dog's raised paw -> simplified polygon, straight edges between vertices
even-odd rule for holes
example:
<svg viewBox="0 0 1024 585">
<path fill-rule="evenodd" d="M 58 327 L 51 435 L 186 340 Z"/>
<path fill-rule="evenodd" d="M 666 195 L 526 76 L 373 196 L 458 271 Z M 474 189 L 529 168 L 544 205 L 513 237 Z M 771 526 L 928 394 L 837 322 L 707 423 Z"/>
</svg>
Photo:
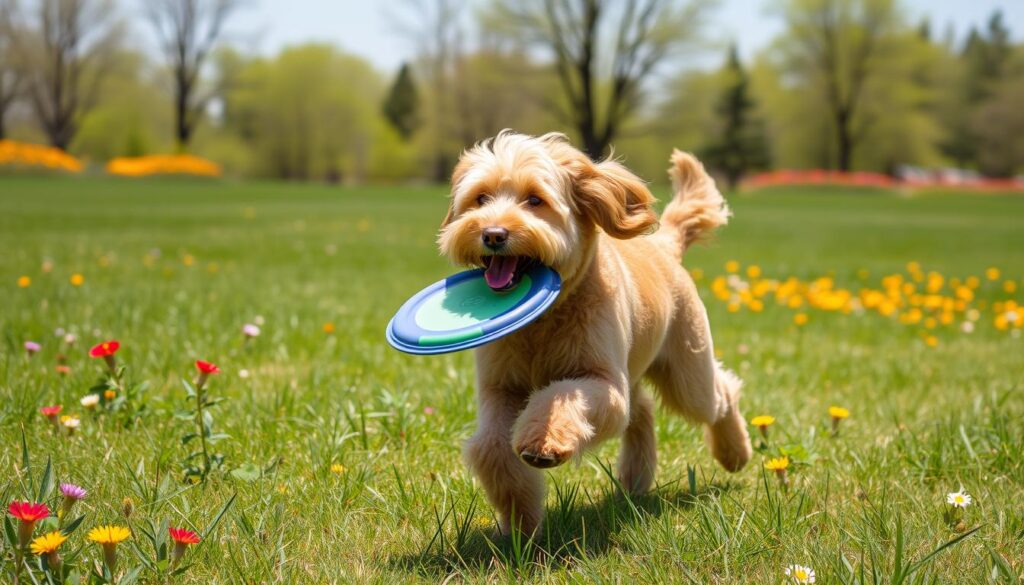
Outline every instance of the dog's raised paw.
<svg viewBox="0 0 1024 585">
<path fill-rule="evenodd" d="M 524 450 L 519 453 L 520 458 L 526 463 L 534 467 L 544 469 L 555 467 L 565 462 L 569 457 L 565 455 L 559 455 L 551 453 L 538 453 L 528 450 Z"/>
</svg>

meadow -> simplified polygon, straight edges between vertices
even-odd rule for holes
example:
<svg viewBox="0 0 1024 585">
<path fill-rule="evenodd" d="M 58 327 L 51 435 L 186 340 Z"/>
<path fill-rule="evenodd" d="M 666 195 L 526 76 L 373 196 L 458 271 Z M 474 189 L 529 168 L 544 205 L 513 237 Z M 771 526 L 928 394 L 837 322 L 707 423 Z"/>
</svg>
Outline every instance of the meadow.
<svg viewBox="0 0 1024 585">
<path fill-rule="evenodd" d="M 683 262 L 694 272 L 710 315 L 717 353 L 745 379 L 744 415 L 773 415 L 766 440 L 751 426 L 759 450 L 746 470 L 731 476 L 715 466 L 696 427 L 659 411 L 657 489 L 644 498 L 626 498 L 611 477 L 617 442 L 549 473 L 548 521 L 536 541 L 495 537 L 492 510 L 459 459 L 461 444 L 474 430 L 473 365 L 471 353 L 412 358 L 386 346 L 383 331 L 395 308 L 421 287 L 453 272 L 432 243 L 445 206 L 444 188 L 350 188 L 220 180 L 0 177 L 0 331 L 3 335 L 0 368 L 0 492 L 5 500 L 45 501 L 54 512 L 61 507 L 60 482 L 75 483 L 89 492 L 67 517 L 40 522 L 75 528 L 61 548 L 65 570 L 100 572 L 101 548 L 85 536 L 93 526 L 112 524 L 130 528 L 115 575 L 122 583 L 601 582 L 784 583 L 789 565 L 813 567 L 817 583 L 1020 583 L 1024 572 L 1024 387 L 1024 197 L 949 193 L 916 194 L 836 188 L 771 189 L 729 196 L 736 217 L 711 244 L 689 251 Z M 209 398 L 210 453 L 220 455 L 203 478 L 186 472 L 196 447 L 190 390 L 198 358 L 220 366 L 205 385 Z M 115 358 L 125 369 L 115 394 L 90 407 L 81 402 L 108 367 L 88 349 L 108 339 L 121 342 Z M 201 535 L 177 565 L 168 564 L 167 524 Z M 16 519 L 8 514 L 0 558 L 2 582 L 13 581 Z M 81 421 L 73 432 L 39 412 L 52 404 Z M 45 582 L 39 559 L 29 553 L 23 582 Z M 788 458 L 787 487 L 764 464 L 781 455 Z M 962 490 L 973 499 L 964 509 L 947 505 L 947 494 Z M 850 411 L 833 433 L 832 405 Z"/>
</svg>

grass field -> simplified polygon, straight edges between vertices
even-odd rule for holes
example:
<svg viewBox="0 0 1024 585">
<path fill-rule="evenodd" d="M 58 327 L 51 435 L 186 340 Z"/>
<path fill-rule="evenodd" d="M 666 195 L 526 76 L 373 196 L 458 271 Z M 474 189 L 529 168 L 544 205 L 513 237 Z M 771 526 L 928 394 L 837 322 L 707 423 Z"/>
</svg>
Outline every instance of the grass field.
<svg viewBox="0 0 1024 585">
<path fill-rule="evenodd" d="M 492 510 L 460 461 L 460 445 L 474 429 L 473 356 L 410 357 L 388 348 L 382 334 L 387 321 L 405 298 L 453 270 L 437 254 L 432 240 L 444 210 L 443 189 L 337 188 L 275 184 L 5 177 L 0 180 L 0 331 L 4 337 L 0 374 L 0 489 L 6 501 L 38 498 L 49 458 L 52 481 L 75 482 L 90 492 L 72 514 L 85 518 L 61 549 L 67 569 L 89 570 L 102 556 L 85 535 L 96 524 L 130 525 L 134 536 L 121 545 L 119 572 L 147 583 L 164 581 L 148 531 L 165 541 L 163 523 L 196 529 L 205 539 L 188 552 L 174 583 L 311 583 L 440 581 L 782 583 L 788 564 L 812 566 L 820 583 L 1019 583 L 1024 572 L 1024 396 L 1024 344 L 1010 299 L 1024 305 L 1024 198 L 949 194 L 915 197 L 867 191 L 801 190 L 732 196 L 735 219 L 710 246 L 690 251 L 684 263 L 698 272 L 720 357 L 745 378 L 744 415 L 773 414 L 768 440 L 745 471 L 729 476 L 715 466 L 697 428 L 659 412 L 658 489 L 634 502 L 620 495 L 605 468 L 614 462 L 617 442 L 550 473 L 547 529 L 535 544 L 493 537 Z M 193 379 L 197 357 L 214 362 L 224 371 L 210 380 L 214 431 L 229 435 L 210 448 L 224 457 L 223 466 L 198 485 L 183 481 L 184 458 L 197 447 L 180 439 L 192 429 L 183 379 Z M 89 412 L 79 402 L 106 367 L 87 350 L 106 339 L 119 339 L 128 385 L 149 383 Z M 895 274 L 896 309 L 861 307 L 860 289 L 883 291 L 882 279 Z M 72 435 L 51 425 L 38 409 L 52 403 L 81 416 L 81 427 Z M 788 491 L 762 465 L 782 452 L 790 455 Z M 964 488 L 974 503 L 952 517 L 946 494 Z M 2 583 L 14 580 L 11 535 L 4 539 Z M 833 437 L 827 409 L 833 404 L 852 412 Z M 797 293 L 783 299 L 773 283 L 791 278 Z M 241 330 L 246 323 L 262 323 L 260 336 L 245 341 Z M 78 335 L 71 348 L 54 332 L 59 328 Z M 42 351 L 28 358 L 23 342 L 40 342 Z M 61 496 L 51 489 L 45 499 L 55 511 Z M 66 354 L 67 375 L 57 373 L 58 354 Z M 927 295 L 938 296 L 941 309 L 929 308 Z M 735 276 L 727 277 L 727 262 L 739 263 Z M 129 519 L 122 512 L 125 497 L 133 503 Z"/>
</svg>

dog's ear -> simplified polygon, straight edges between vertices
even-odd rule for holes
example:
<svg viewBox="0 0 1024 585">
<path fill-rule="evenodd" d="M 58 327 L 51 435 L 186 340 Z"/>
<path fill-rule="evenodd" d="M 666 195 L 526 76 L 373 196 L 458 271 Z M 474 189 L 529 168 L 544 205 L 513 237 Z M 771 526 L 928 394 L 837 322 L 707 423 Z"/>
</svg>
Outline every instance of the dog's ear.
<svg viewBox="0 0 1024 585">
<path fill-rule="evenodd" d="M 629 239 L 646 233 L 659 222 L 653 206 L 656 201 L 643 181 L 616 161 L 607 160 L 598 164 L 589 163 L 584 165 L 577 176 L 575 189 L 577 201 L 583 213 L 610 236 L 620 239 Z"/>
<path fill-rule="evenodd" d="M 451 193 L 449 196 L 448 209 L 445 217 L 441 224 L 440 229 L 446 228 L 455 218 L 455 192 L 458 187 L 459 183 L 469 169 L 470 164 L 465 158 L 464 154 L 454 168 L 451 180 Z"/>
</svg>

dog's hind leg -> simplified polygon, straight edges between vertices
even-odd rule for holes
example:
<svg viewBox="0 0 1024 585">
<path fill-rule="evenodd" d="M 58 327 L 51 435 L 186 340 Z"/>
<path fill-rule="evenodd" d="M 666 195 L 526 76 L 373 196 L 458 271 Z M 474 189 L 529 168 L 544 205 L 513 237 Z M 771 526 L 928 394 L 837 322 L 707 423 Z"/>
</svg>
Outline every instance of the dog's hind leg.
<svg viewBox="0 0 1024 585">
<path fill-rule="evenodd" d="M 739 471 L 753 455 L 746 424 L 739 409 L 740 390 L 742 383 L 736 375 L 721 366 L 714 358 L 710 329 L 705 311 L 691 282 L 687 282 L 687 289 L 681 299 L 675 320 L 671 326 L 659 356 L 646 374 L 658 389 L 663 403 L 668 407 L 694 421 L 706 425 L 706 440 L 713 456 L 729 471 Z"/>
<path fill-rule="evenodd" d="M 629 422 L 623 437 L 618 464 L 618 477 L 623 488 L 635 496 L 648 492 L 653 482 L 657 457 L 655 436 L 653 402 L 638 383 L 632 390 L 632 396 Z"/>
</svg>

